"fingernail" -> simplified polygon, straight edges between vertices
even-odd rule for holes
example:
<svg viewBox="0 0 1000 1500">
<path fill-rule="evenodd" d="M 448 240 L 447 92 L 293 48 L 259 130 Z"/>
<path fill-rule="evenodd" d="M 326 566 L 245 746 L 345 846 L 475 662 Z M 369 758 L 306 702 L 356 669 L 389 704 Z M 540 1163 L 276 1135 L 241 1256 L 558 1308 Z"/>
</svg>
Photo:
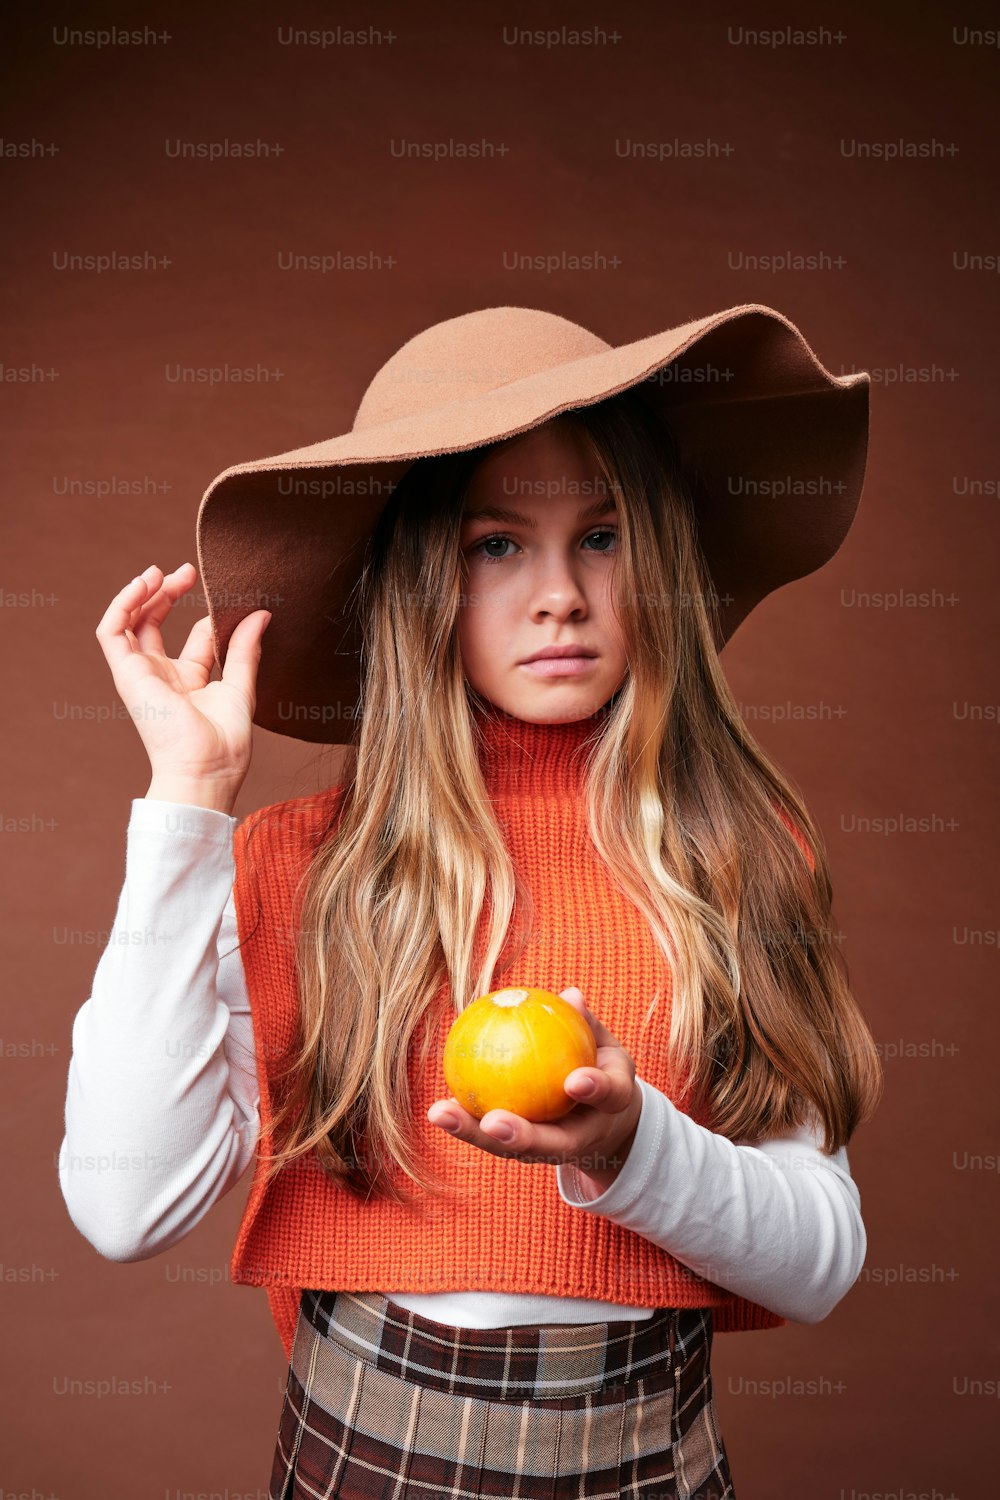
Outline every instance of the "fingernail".
<svg viewBox="0 0 1000 1500">
<path fill-rule="evenodd" d="M 436 1123 L 446 1130 L 454 1132 L 459 1128 L 459 1120 L 454 1115 L 446 1114 L 438 1117 Z"/>
<path fill-rule="evenodd" d="M 586 1097 L 593 1095 L 596 1090 L 596 1085 L 593 1079 L 588 1077 L 581 1080 L 574 1085 L 574 1093 L 581 1096 Z"/>
<path fill-rule="evenodd" d="M 504 1142 L 508 1142 L 512 1140 L 515 1133 L 513 1128 L 508 1124 L 504 1122 L 500 1122 L 491 1126 L 488 1133 L 498 1140 Z"/>
</svg>

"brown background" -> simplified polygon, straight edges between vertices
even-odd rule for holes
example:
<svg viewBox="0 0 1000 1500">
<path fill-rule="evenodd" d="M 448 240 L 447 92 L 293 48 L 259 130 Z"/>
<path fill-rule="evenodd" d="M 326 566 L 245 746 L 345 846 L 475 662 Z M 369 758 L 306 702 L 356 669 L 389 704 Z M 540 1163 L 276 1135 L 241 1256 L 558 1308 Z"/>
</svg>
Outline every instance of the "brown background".
<svg viewBox="0 0 1000 1500">
<path fill-rule="evenodd" d="M 432 322 L 484 305 L 514 303 L 558 311 L 618 344 L 743 301 L 767 302 L 793 318 L 830 369 L 873 371 L 871 466 L 855 528 L 829 566 L 766 600 L 725 651 L 725 666 L 752 728 L 799 784 L 827 839 L 852 982 L 885 1052 L 885 1102 L 849 1147 L 870 1243 L 859 1283 L 823 1324 L 718 1338 L 714 1363 L 718 1409 L 741 1499 L 851 1500 L 873 1491 L 973 1498 L 992 1480 L 997 1346 L 990 1296 L 996 1225 L 996 737 L 996 276 L 963 260 L 998 252 L 993 102 L 1000 51 L 958 39 L 998 17 L 979 4 L 906 16 L 860 6 L 731 9 L 710 1 L 669 15 L 632 3 L 576 14 L 559 7 L 292 7 L 287 16 L 257 17 L 249 7 L 40 15 L 9 38 L 5 146 L 39 140 L 45 154 L 2 157 L 8 302 L 2 362 L 35 378 L 4 380 L 5 912 L 3 1321 L 6 1356 L 1 1490 L 55 1497 L 265 1495 L 286 1366 L 261 1292 L 229 1285 L 225 1272 L 249 1176 L 180 1247 L 138 1265 L 105 1262 L 70 1224 L 55 1176 L 73 1016 L 86 997 L 121 885 L 130 801 L 149 785 L 145 753 L 122 709 L 93 631 L 112 594 L 148 563 L 196 562 L 193 525 L 202 491 L 223 467 L 346 431 L 368 380 L 398 344 Z M 238 812 L 321 785 L 333 774 L 328 752 L 261 732 Z M 277 26 L 341 25 L 394 33 L 377 46 L 281 46 Z M 485 139 L 509 149 L 489 159 L 398 160 L 390 144 Z M 271 159 L 176 160 L 166 142 L 231 140 L 281 145 Z M 60 29 L 115 23 L 170 34 L 145 46 L 62 45 Z M 113 253 L 165 256 L 169 267 L 107 274 L 57 269 L 61 255 Z M 509 45 L 510 28 L 601 24 L 608 38 L 598 45 Z M 392 256 L 383 269 L 322 274 L 279 270 L 280 254 Z M 552 273 L 506 270 L 505 254 L 617 256 L 617 267 Z M 62 1380 L 154 1377 L 162 1392 L 103 1399 L 57 1394 Z M 230 364 L 283 372 L 268 383 L 178 384 L 169 368 Z M 621 142 L 714 142 L 729 155 L 638 160 L 615 154 Z M 843 258 L 839 267 L 774 272 L 739 268 L 739 256 L 787 252 Z M 738 41 L 740 28 L 826 25 L 827 41 L 780 47 Z M 852 142 L 941 142 L 944 156 L 889 160 L 845 154 Z M 65 494 L 67 480 L 150 480 L 141 496 Z M 198 586 L 167 627 L 172 651 L 205 607 Z M 932 819 L 929 830 L 866 831 L 858 819 Z M 924 593 L 891 609 L 857 601 L 854 590 Z M 779 1394 L 752 1394 L 747 1381 L 779 1382 Z"/>
</svg>

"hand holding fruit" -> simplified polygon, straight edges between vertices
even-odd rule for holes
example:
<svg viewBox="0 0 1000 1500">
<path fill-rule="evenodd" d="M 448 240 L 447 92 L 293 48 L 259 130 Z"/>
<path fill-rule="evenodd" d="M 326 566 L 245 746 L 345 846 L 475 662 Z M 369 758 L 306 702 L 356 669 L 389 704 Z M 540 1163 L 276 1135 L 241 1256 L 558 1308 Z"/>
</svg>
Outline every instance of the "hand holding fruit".
<svg viewBox="0 0 1000 1500">
<path fill-rule="evenodd" d="M 445 1051 L 445 1074 L 453 1093 L 447 1100 L 435 1100 L 428 1110 L 429 1122 L 447 1130 L 449 1117 L 456 1122 L 450 1133 L 495 1155 L 553 1164 L 575 1163 L 601 1193 L 614 1180 L 628 1154 L 638 1122 L 642 1102 L 631 1057 L 604 1024 L 588 1010 L 580 990 L 570 988 L 557 997 L 570 1006 L 585 1023 L 590 1035 L 559 1017 L 551 1003 L 548 1008 L 552 1021 L 537 1033 L 537 1050 L 529 1045 L 520 1061 L 513 1051 L 505 1066 L 462 1055 L 456 1044 L 470 1025 L 474 1034 L 476 1021 L 461 1026 L 471 1007 L 456 1018 Z M 513 989 L 474 1002 L 495 1001 L 497 997 L 546 997 L 545 991 Z M 490 1095 L 513 1099 L 535 1118 L 489 1102 Z M 512 998 L 503 1002 L 513 1012 L 520 1002 Z M 525 1011 L 525 1025 L 530 1025 L 531 1008 Z M 510 1037 L 511 1048 L 516 1047 L 516 1033 Z M 486 1105 L 480 1116 L 478 1104 Z"/>
</svg>

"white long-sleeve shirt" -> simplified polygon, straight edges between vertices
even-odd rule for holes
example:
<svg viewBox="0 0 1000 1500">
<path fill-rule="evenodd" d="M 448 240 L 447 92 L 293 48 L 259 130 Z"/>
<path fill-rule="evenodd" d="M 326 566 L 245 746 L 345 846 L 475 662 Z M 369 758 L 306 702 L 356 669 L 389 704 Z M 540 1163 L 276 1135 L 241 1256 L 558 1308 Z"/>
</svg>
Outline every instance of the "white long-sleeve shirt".
<svg viewBox="0 0 1000 1500">
<path fill-rule="evenodd" d="M 126 841 L 126 872 L 110 939 L 97 965 L 91 993 L 74 1018 L 58 1177 L 72 1222 L 101 1255 L 115 1261 L 143 1260 L 175 1246 L 242 1177 L 253 1158 L 260 1128 L 251 1009 L 239 949 L 233 894 L 235 817 L 186 804 L 137 797 L 132 802 Z M 602 1215 L 662 1246 L 696 1273 L 791 1320 L 810 1323 L 823 1320 L 858 1278 L 867 1248 L 858 1192 L 844 1147 L 831 1157 L 821 1151 L 818 1120 L 758 1145 L 738 1144 L 696 1123 L 641 1077 L 642 1108 L 631 1150 L 614 1183 L 596 1198 L 585 1198 L 575 1165 L 553 1167 L 553 1190 L 581 1212 Z M 462 1327 L 640 1318 L 654 1310 L 591 1299 L 456 1290 L 427 1295 L 384 1288 L 393 1301 L 436 1321 Z"/>
</svg>

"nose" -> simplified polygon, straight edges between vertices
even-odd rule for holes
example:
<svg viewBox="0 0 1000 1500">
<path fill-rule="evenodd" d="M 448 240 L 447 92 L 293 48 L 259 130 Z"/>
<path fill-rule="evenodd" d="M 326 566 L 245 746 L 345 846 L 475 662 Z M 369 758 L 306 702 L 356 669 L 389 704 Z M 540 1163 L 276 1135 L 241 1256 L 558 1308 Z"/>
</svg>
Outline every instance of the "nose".
<svg viewBox="0 0 1000 1500">
<path fill-rule="evenodd" d="M 547 559 L 540 564 L 538 578 L 533 584 L 531 613 L 535 617 L 553 616 L 562 619 L 586 611 L 588 606 L 584 588 L 573 567 L 565 558 Z"/>
</svg>

